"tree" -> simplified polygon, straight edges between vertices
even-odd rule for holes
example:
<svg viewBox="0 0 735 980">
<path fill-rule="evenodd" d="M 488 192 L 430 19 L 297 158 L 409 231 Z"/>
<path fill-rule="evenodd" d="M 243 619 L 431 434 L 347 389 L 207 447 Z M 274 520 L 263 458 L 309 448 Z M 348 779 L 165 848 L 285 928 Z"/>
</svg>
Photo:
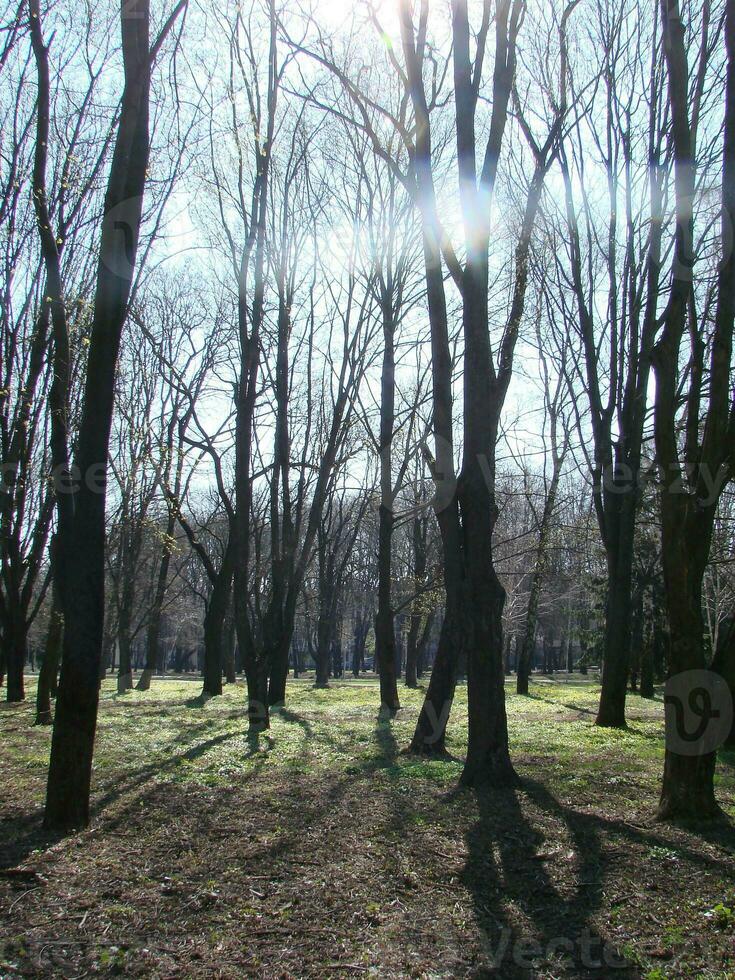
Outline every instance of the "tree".
<svg viewBox="0 0 735 980">
<path fill-rule="evenodd" d="M 502 615 L 505 594 L 493 565 L 492 537 L 498 513 L 495 498 L 495 452 L 500 416 L 512 374 L 513 357 L 525 303 L 531 238 L 546 173 L 554 158 L 565 105 L 566 52 L 563 29 L 574 5 L 566 9 L 560 23 L 562 96 L 554 111 L 551 125 L 539 146 L 523 116 L 518 98 L 518 116 L 535 160 L 515 252 L 515 272 L 509 311 L 496 359 L 492 352 L 489 327 L 489 256 L 492 206 L 511 97 L 516 80 L 517 42 L 524 10 L 521 2 L 500 2 L 495 13 L 495 62 L 492 86 L 492 109 L 483 161 L 478 172 L 476 136 L 476 119 L 491 17 L 490 4 L 485 2 L 473 59 L 468 8 L 464 0 L 452 4 L 453 69 L 457 165 L 464 236 L 465 262 L 463 268 L 450 250 L 438 216 L 432 160 L 430 111 L 424 83 L 428 5 L 422 4 L 417 28 L 408 1 L 400 5 L 401 34 L 407 85 L 415 117 L 416 142 L 412 150 L 418 202 L 422 218 L 432 340 L 434 389 L 435 472 L 444 485 L 440 520 L 444 550 L 446 601 L 445 624 L 427 697 L 411 747 L 434 743 L 441 749 L 442 737 L 436 738 L 436 725 L 451 703 L 460 643 L 468 665 L 469 734 L 462 783 L 502 785 L 516 780 L 509 754 L 504 695 Z M 464 349 L 463 465 L 455 485 L 452 455 L 451 376 L 442 258 L 447 259 L 461 296 Z"/>
<path fill-rule="evenodd" d="M 550 538 L 564 462 L 569 449 L 570 433 L 566 415 L 568 411 L 567 398 L 564 385 L 564 364 L 566 357 L 566 344 L 560 352 L 561 368 L 558 372 L 556 380 L 552 381 L 540 329 L 537 328 L 538 353 L 542 374 L 544 409 L 545 418 L 542 439 L 548 424 L 551 465 L 551 471 L 548 483 L 544 472 L 545 491 L 541 515 L 535 515 L 538 529 L 538 537 L 530 584 L 522 643 L 517 666 L 517 693 L 527 695 L 529 691 L 529 677 L 533 653 L 535 649 L 539 602 L 548 560 Z M 546 444 L 544 440 L 544 462 L 546 470 Z M 546 298 L 542 286 L 542 301 Z"/>
<path fill-rule="evenodd" d="M 641 492 L 642 456 L 652 348 L 655 337 L 660 270 L 663 208 L 662 123 L 662 82 L 658 52 L 657 18 L 632 15 L 623 4 L 599 4 L 594 10 L 590 31 L 601 56 L 589 81 L 571 85 L 591 89 L 589 96 L 576 98 L 577 115 L 559 154 L 565 194 L 566 240 L 569 269 L 560 270 L 555 304 L 560 312 L 559 332 L 578 338 L 582 350 L 575 352 L 569 382 L 573 391 L 577 374 L 590 409 L 587 419 L 579 411 L 580 443 L 585 448 L 585 424 L 591 428 L 593 451 L 585 454 L 592 479 L 595 509 L 607 560 L 607 586 L 602 685 L 597 724 L 607 727 L 624 727 L 626 690 L 630 658 L 635 527 Z M 567 305 L 569 292 L 575 298 L 576 318 Z M 601 196 L 594 192 L 597 179 L 605 186 Z M 603 222 L 607 235 L 598 234 Z"/>
<path fill-rule="evenodd" d="M 126 0 L 121 9 L 122 54 L 125 79 L 104 205 L 87 368 L 75 463 L 80 480 L 65 504 L 58 504 L 57 552 L 54 566 L 64 618 L 62 663 L 52 741 L 44 824 L 51 829 L 67 830 L 88 825 L 91 771 L 97 713 L 104 610 L 105 478 L 113 405 L 116 362 L 127 310 L 138 242 L 149 151 L 149 102 L 151 66 L 163 40 L 175 21 L 170 19 L 154 45 L 149 44 L 149 0 Z M 48 49 L 44 43 L 39 0 L 30 0 L 31 33 L 39 78 L 34 194 L 45 262 L 54 334 L 54 382 L 60 389 L 53 411 L 65 413 L 68 402 L 68 340 L 56 242 L 47 208 L 45 169 L 49 132 Z M 62 421 L 55 435 L 54 463 L 69 476 L 69 449 Z M 181 0 L 174 13 L 178 15 L 185 5 Z"/>
<path fill-rule="evenodd" d="M 735 298 L 735 254 L 732 230 L 735 226 L 735 1 L 727 0 L 724 13 L 725 89 L 724 123 L 722 132 L 719 265 L 711 285 L 714 307 L 699 307 L 700 278 L 708 274 L 700 259 L 695 266 L 695 211 L 699 109 L 710 56 L 709 22 L 710 4 L 704 4 L 698 67 L 691 92 L 685 28 L 678 0 L 661 0 L 663 43 L 668 80 L 668 101 L 671 115 L 670 136 L 674 166 L 675 232 L 669 292 L 652 358 L 657 388 L 654 407 L 655 446 L 661 483 L 660 496 L 661 540 L 666 600 L 670 630 L 669 676 L 707 666 L 703 637 L 702 584 L 708 558 L 718 501 L 733 472 L 735 441 L 735 413 L 730 386 Z M 711 817 L 718 812 L 713 785 L 716 754 L 712 751 L 682 756 L 667 744 L 658 816 L 663 819 Z M 682 376 L 685 343 L 690 345 L 688 371 Z M 686 414 L 682 440 L 678 434 L 682 406 Z"/>
</svg>

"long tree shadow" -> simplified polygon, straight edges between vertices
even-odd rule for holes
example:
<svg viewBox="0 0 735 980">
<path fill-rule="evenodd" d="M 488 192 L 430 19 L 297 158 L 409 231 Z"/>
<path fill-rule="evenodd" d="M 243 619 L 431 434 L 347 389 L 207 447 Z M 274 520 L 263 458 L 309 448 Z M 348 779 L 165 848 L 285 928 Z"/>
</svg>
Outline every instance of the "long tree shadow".
<svg viewBox="0 0 735 980">
<path fill-rule="evenodd" d="M 118 778 L 102 793 L 93 797 L 91 810 L 93 820 L 125 796 L 131 796 L 156 778 L 176 770 L 180 765 L 195 761 L 217 746 L 241 736 L 242 732 L 234 731 L 220 734 L 197 744 L 164 760 L 158 758 L 150 764 Z M 37 808 L 31 811 L 0 820 L 0 870 L 13 868 L 20 864 L 34 851 L 47 849 L 67 835 L 47 831 L 42 827 L 43 809 Z M 105 821 L 105 830 L 113 830 L 125 819 L 125 811 Z M 263 752 L 256 747 L 255 754 L 251 743 L 245 757 Z M 271 738 L 267 742 L 267 753 L 273 748 L 273 742 Z M 140 797 L 136 795 L 134 800 L 139 801 Z"/>
<path fill-rule="evenodd" d="M 525 779 L 521 790 L 475 791 L 479 817 L 466 836 L 468 856 L 462 878 L 473 896 L 477 922 L 484 936 L 487 962 L 474 976 L 537 977 L 541 968 L 553 971 L 553 976 L 594 977 L 640 977 L 640 971 L 626 962 L 614 946 L 597 934 L 590 921 L 602 898 L 603 857 L 599 835 L 593 824 L 577 824 L 541 784 Z M 559 827 L 561 839 L 547 852 L 550 843 L 539 826 L 530 821 L 534 804 L 545 822 L 550 819 Z"/>
</svg>

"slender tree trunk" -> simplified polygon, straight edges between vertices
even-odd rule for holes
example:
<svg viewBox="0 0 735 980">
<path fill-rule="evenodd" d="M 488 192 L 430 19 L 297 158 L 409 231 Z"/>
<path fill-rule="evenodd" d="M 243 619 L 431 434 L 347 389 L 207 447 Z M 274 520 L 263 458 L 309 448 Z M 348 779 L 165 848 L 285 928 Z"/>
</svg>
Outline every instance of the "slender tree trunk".
<svg viewBox="0 0 735 980">
<path fill-rule="evenodd" d="M 133 680 L 131 654 L 130 629 L 130 610 L 124 597 L 118 620 L 118 637 L 119 663 L 117 683 L 117 694 L 123 693 L 133 688 Z"/>
<path fill-rule="evenodd" d="M 632 606 L 633 617 L 631 628 L 630 688 L 632 692 L 637 693 L 638 689 L 639 677 L 642 685 L 642 669 L 644 654 L 644 613 L 643 588 L 641 584 L 635 591 Z"/>
<path fill-rule="evenodd" d="M 436 613 L 435 609 L 431 609 L 425 618 L 424 625 L 417 643 L 416 656 L 416 670 L 418 679 L 423 677 L 426 661 L 429 642 Z"/>
<path fill-rule="evenodd" d="M 434 507 L 441 536 L 445 595 L 445 613 L 429 684 L 410 746 L 411 752 L 440 756 L 445 753 L 446 726 L 448 722 L 454 697 L 462 645 L 462 635 L 459 625 L 462 572 L 462 548 L 452 444 L 452 362 L 448 337 L 446 307 L 439 247 L 430 229 L 430 223 L 424 230 L 424 252 L 431 330 L 433 401 L 436 459 L 429 462 L 436 489 Z"/>
<path fill-rule="evenodd" d="M 542 571 L 539 566 L 537 554 L 537 564 L 532 576 L 529 598 L 523 637 L 517 668 L 516 690 L 519 695 L 529 695 L 529 680 L 533 655 L 535 649 L 538 618 L 538 607 L 542 582 Z"/>
<path fill-rule="evenodd" d="M 159 658 L 160 632 L 163 604 L 165 599 L 170 563 L 170 552 L 167 544 L 164 545 L 160 561 L 155 593 L 146 634 L 146 659 L 144 668 L 137 685 L 137 690 L 146 691 L 150 689 L 151 680 L 157 668 Z M 175 526 L 174 511 L 170 511 L 166 531 L 166 542 L 170 541 L 173 537 Z"/>
<path fill-rule="evenodd" d="M 129 298 L 138 239 L 149 152 L 148 121 L 150 79 L 149 0 L 131 0 L 123 5 L 121 20 L 125 80 L 120 117 L 106 195 L 82 415 L 79 428 L 77 463 L 83 479 L 75 495 L 73 525 L 59 523 L 59 580 L 64 619 L 63 655 L 52 740 L 44 825 L 50 829 L 66 830 L 88 826 L 92 761 L 97 718 L 104 615 L 105 493 L 99 476 L 106 473 L 118 351 Z M 121 224 L 128 233 L 120 235 Z M 86 481 L 97 480 L 93 487 Z"/>
<path fill-rule="evenodd" d="M 398 692 L 394 617 L 391 602 L 392 543 L 394 525 L 393 504 L 392 447 L 395 419 L 395 365 L 394 358 L 395 326 L 392 304 L 393 300 L 384 287 L 381 299 L 384 345 L 381 381 L 380 428 L 379 442 L 381 501 L 379 512 L 378 567 L 378 608 L 375 622 L 376 656 L 379 671 L 381 710 L 392 716 L 401 708 Z"/>
<path fill-rule="evenodd" d="M 204 619 L 204 636 L 203 697 L 213 697 L 222 695 L 223 653 L 225 634 L 225 627 L 231 596 L 234 565 L 234 541 L 231 537 L 224 553 L 219 571 L 213 583 Z"/>
<path fill-rule="evenodd" d="M 381 709 L 393 716 L 400 708 L 397 684 L 396 652 L 393 615 L 391 607 L 391 546 L 393 519 L 392 509 L 381 503 L 379 516 L 378 583 L 378 610 L 375 621 L 376 649 L 376 659 L 380 682 L 380 697 Z"/>
<path fill-rule="evenodd" d="M 35 725 L 52 725 L 51 697 L 56 695 L 57 687 L 57 678 L 63 639 L 63 618 L 58 603 L 54 601 L 50 617 L 44 655 L 38 678 Z"/>
<path fill-rule="evenodd" d="M 654 652 L 651 632 L 649 631 L 644 637 L 641 649 L 641 670 L 640 689 L 639 693 L 642 698 L 651 699 L 654 697 Z"/>
<path fill-rule="evenodd" d="M 318 688 L 329 688 L 329 658 L 330 654 L 329 645 L 331 631 L 327 609 L 321 607 L 317 623 L 317 640 L 315 654 L 316 675 L 314 684 Z M 320 595 L 320 607 L 327 598 Z"/>
<path fill-rule="evenodd" d="M 406 645 L 405 686 L 411 688 L 417 688 L 418 649 L 418 643 L 421 615 L 412 611 Z"/>
</svg>

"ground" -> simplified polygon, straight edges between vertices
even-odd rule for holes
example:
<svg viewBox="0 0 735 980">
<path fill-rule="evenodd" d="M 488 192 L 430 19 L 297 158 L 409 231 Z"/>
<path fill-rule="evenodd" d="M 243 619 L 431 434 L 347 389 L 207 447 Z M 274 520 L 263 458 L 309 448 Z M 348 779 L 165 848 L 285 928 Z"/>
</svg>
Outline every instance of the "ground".
<svg viewBox="0 0 735 980">
<path fill-rule="evenodd" d="M 256 742 L 247 739 L 242 685 L 202 705 L 192 682 L 159 679 L 148 693 L 113 694 L 112 682 L 104 682 L 94 776 L 94 818 L 91 830 L 66 839 L 49 839 L 40 828 L 50 730 L 32 727 L 33 682 L 29 682 L 29 703 L 0 709 L 0 977 L 79 977 L 116 975 L 168 978 L 483 977 L 735 978 L 735 833 L 729 820 L 706 829 L 664 827 L 653 820 L 662 763 L 662 704 L 630 696 L 628 731 L 601 730 L 592 725 L 599 688 L 577 676 L 564 683 L 536 680 L 531 698 L 507 697 L 513 758 L 522 782 L 516 791 L 456 790 L 466 738 L 466 690 L 460 686 L 450 725 L 448 761 L 426 761 L 405 755 L 422 692 L 402 691 L 404 707 L 394 722 L 377 720 L 377 683 L 371 679 L 333 683 L 331 690 L 316 691 L 308 679 L 289 683 L 288 708 L 275 715 L 271 730 Z M 718 764 L 717 794 L 730 820 L 735 816 L 735 757 L 725 755 Z"/>
</svg>

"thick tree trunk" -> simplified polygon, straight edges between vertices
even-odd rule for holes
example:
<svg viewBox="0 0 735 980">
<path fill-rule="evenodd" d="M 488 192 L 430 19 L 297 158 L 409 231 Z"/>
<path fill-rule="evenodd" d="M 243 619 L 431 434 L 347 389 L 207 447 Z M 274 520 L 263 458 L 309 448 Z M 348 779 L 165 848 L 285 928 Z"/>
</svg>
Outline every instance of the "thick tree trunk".
<svg viewBox="0 0 735 980">
<path fill-rule="evenodd" d="M 661 820 L 691 819 L 710 819 L 718 816 L 722 813 L 714 797 L 714 775 L 716 760 L 716 753 L 708 753 L 701 756 L 685 756 L 666 750 L 663 781 L 657 816 Z"/>
<path fill-rule="evenodd" d="M 706 664 L 704 653 L 704 626 L 701 602 L 701 586 L 704 564 L 696 561 L 693 554 L 691 564 L 685 560 L 673 570 L 665 561 L 665 571 L 671 639 L 669 677 L 691 670 L 705 670 Z M 714 795 L 715 752 L 692 755 L 680 754 L 667 743 L 661 794 L 657 815 L 660 820 L 693 819 L 706 819 L 718 816 L 721 812 Z"/>
<path fill-rule="evenodd" d="M 37 690 L 35 725 L 52 725 L 51 697 L 56 695 L 57 689 L 57 678 L 63 639 L 63 618 L 58 605 L 54 602 L 51 613 L 43 660 L 39 674 Z"/>
<path fill-rule="evenodd" d="M 654 697 L 654 665 L 653 646 L 651 637 L 647 636 L 644 641 L 641 650 L 641 667 L 640 688 L 639 693 L 642 698 L 651 699 Z"/>
<path fill-rule="evenodd" d="M 445 754 L 446 729 L 456 687 L 458 658 L 457 653 L 461 645 L 461 636 L 457 618 L 447 611 L 442 624 L 437 651 L 427 691 L 412 739 L 409 751 L 417 754 L 433 756 L 441 756 Z"/>
<path fill-rule="evenodd" d="M 16 703 L 21 702 L 25 699 L 24 670 L 27 657 L 27 630 L 24 618 L 19 610 L 13 610 L 13 615 L 8 618 L 3 631 L 3 640 L 7 669 L 7 687 L 6 698 L 9 703 Z"/>
<path fill-rule="evenodd" d="M 492 396 L 487 303 L 487 262 L 485 252 L 481 250 L 465 268 L 463 321 L 465 341 L 464 460 L 458 486 L 463 538 L 464 578 L 462 592 L 461 617 L 468 674 L 468 740 L 467 755 L 461 780 L 464 785 L 484 785 L 503 786 L 513 784 L 517 778 L 510 759 L 505 701 L 502 618 L 506 595 L 493 566 L 492 537 L 498 512 L 494 494 L 496 426 L 492 420 L 499 417 L 500 403 Z"/>
<path fill-rule="evenodd" d="M 204 659 L 202 672 L 203 684 L 202 697 L 214 697 L 222 694 L 222 665 L 223 625 L 222 621 L 212 609 L 212 599 L 210 602 L 204 622 Z"/>
<path fill-rule="evenodd" d="M 234 612 L 232 600 L 231 598 L 228 604 L 228 612 L 225 620 L 223 640 L 224 648 L 224 673 L 226 684 L 236 684 L 237 678 L 235 648 L 235 633 Z"/>
<path fill-rule="evenodd" d="M 625 709 L 631 646 L 633 538 L 635 523 L 635 507 L 630 500 L 630 506 L 623 508 L 620 514 L 616 541 L 608 545 L 608 584 L 601 692 L 596 724 L 602 727 L 624 728 L 626 724 Z M 628 496 L 635 492 L 631 487 Z"/>
<path fill-rule="evenodd" d="M 270 726 L 270 721 L 267 671 L 264 663 L 249 660 L 245 668 L 248 702 L 248 719 L 250 732 L 255 734 L 267 730 Z"/>
<path fill-rule="evenodd" d="M 505 599 L 505 592 L 494 571 L 491 554 L 492 518 L 494 506 L 482 482 L 482 474 L 473 468 L 464 474 L 465 482 L 460 493 L 466 556 L 466 579 L 462 607 L 462 623 L 468 670 L 468 750 L 461 781 L 465 785 L 491 785 L 497 787 L 515 784 L 517 778 L 510 759 L 505 701 L 503 657 L 502 615 Z"/>
<path fill-rule="evenodd" d="M 283 706 L 286 702 L 286 692 L 289 668 L 289 653 L 293 631 L 293 624 L 284 624 L 279 630 L 267 660 L 270 665 L 270 675 L 268 689 L 268 699 L 270 707 Z"/>
<path fill-rule="evenodd" d="M 726 682 L 729 688 L 733 705 L 735 709 L 735 618 L 731 618 L 721 625 L 717 648 L 712 662 L 711 669 L 719 674 Z M 735 747 L 735 712 L 734 710 L 732 725 L 725 744 L 729 748 Z"/>
</svg>

